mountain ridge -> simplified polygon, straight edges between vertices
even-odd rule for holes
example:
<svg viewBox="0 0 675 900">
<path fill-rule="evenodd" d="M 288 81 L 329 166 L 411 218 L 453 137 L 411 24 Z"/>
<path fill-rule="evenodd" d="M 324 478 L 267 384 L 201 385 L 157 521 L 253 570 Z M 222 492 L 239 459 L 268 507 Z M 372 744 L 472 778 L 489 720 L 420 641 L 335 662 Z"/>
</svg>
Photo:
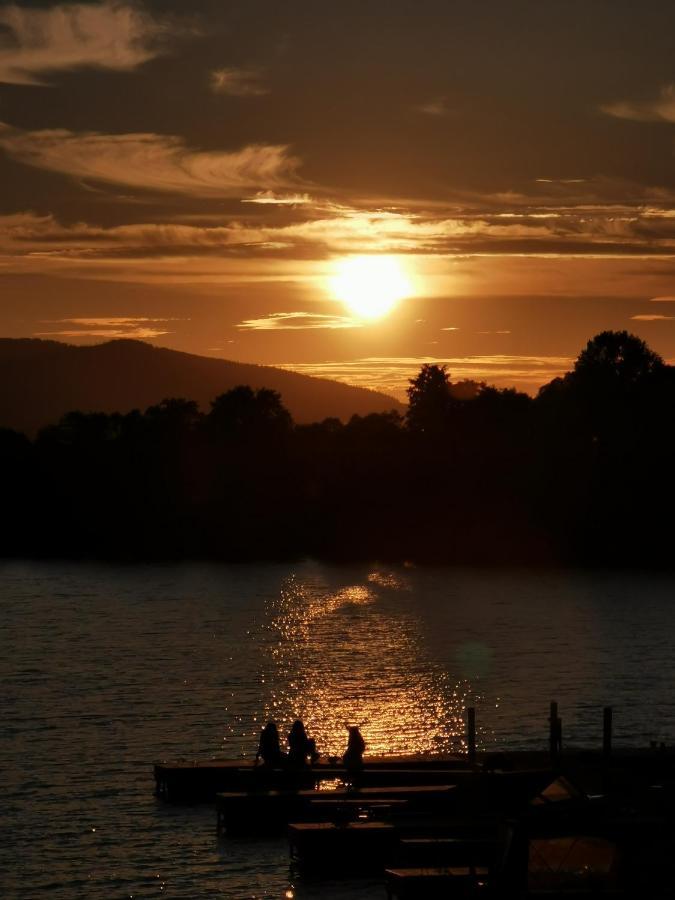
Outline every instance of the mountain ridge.
<svg viewBox="0 0 675 900">
<path fill-rule="evenodd" d="M 296 422 L 307 423 L 333 417 L 346 421 L 353 415 L 404 409 L 402 404 L 389 395 L 335 381 L 306 375 L 275 367 L 202 356 L 126 338 L 88 345 L 77 345 L 35 338 L 0 338 L 0 426 L 32 434 L 72 410 L 124 413 L 136 408 L 144 409 L 168 397 L 183 397 L 197 401 L 204 411 L 216 396 L 240 384 L 246 384 L 256 389 L 264 387 L 278 391 Z"/>
</svg>

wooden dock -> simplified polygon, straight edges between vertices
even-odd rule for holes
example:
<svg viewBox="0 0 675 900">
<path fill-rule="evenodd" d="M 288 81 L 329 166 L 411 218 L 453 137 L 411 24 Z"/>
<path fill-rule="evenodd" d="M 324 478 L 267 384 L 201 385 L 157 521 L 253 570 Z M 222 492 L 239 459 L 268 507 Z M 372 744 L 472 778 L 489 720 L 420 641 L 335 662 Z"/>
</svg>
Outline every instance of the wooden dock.
<svg viewBox="0 0 675 900">
<path fill-rule="evenodd" d="M 378 872 L 391 897 L 473 896 L 487 890 L 494 896 L 554 896 L 559 880 L 575 882 L 577 893 L 597 888 L 605 895 L 675 897 L 675 750 L 662 746 L 618 749 L 612 742 L 612 709 L 602 710 L 602 745 L 591 749 L 565 747 L 558 705 L 551 703 L 548 747 L 539 751 L 478 752 L 475 711 L 467 712 L 466 756 L 367 758 L 356 779 L 332 759 L 299 769 L 256 766 L 247 761 L 215 759 L 156 763 L 154 771 L 157 795 L 170 802 L 216 802 L 218 831 L 253 836 L 287 831 L 293 865 L 315 877 Z M 580 854 L 572 869 L 554 869 L 569 852 Z M 533 874 L 531 860 L 547 854 L 552 862 Z M 593 857 L 594 852 L 614 861 L 602 868 Z M 344 785 L 327 790 L 329 780 Z"/>
<path fill-rule="evenodd" d="M 382 870 L 387 861 L 394 854 L 398 841 L 397 829 L 389 822 L 369 821 L 337 825 L 333 823 L 298 823 L 289 825 L 289 846 L 292 860 L 303 870 L 334 873 L 347 871 L 351 874 L 364 874 Z"/>
<path fill-rule="evenodd" d="M 292 790 L 311 789 L 326 781 L 348 781 L 351 775 L 344 767 L 325 760 L 304 768 L 271 768 L 248 761 L 214 759 L 210 760 L 164 761 L 154 764 L 155 793 L 167 802 L 186 803 L 213 802 L 218 793 L 267 790 Z M 441 757 L 369 757 L 358 777 L 361 787 L 423 785 L 457 783 L 471 775 L 473 770 L 464 758 L 457 756 Z"/>
<path fill-rule="evenodd" d="M 352 790 L 343 789 L 332 791 L 304 790 L 296 791 L 225 792 L 216 795 L 217 831 L 232 834 L 264 835 L 284 831 L 289 822 L 305 822 L 326 821 L 344 823 L 377 813 L 391 814 L 404 811 L 411 813 L 451 813 L 453 796 L 456 786 L 443 784 L 413 786 L 369 787 Z"/>
</svg>

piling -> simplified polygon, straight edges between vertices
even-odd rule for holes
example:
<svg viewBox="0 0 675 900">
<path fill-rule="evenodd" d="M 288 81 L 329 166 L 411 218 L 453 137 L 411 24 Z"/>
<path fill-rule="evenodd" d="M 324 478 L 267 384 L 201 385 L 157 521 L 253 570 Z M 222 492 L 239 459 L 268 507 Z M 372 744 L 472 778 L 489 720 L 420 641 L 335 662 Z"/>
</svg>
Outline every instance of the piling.
<svg viewBox="0 0 675 900">
<path fill-rule="evenodd" d="M 558 714 L 558 705 L 556 701 L 550 702 L 549 727 L 549 747 L 550 759 L 552 767 L 556 768 L 560 760 L 562 745 L 562 721 Z"/>
<path fill-rule="evenodd" d="M 603 711 L 603 746 L 602 750 L 603 754 L 603 761 L 606 765 L 610 762 L 612 745 L 612 722 L 613 712 L 612 707 L 606 706 Z"/>
<path fill-rule="evenodd" d="M 475 707 L 467 707 L 467 738 L 468 760 L 471 765 L 474 765 L 476 761 L 476 726 Z"/>
</svg>

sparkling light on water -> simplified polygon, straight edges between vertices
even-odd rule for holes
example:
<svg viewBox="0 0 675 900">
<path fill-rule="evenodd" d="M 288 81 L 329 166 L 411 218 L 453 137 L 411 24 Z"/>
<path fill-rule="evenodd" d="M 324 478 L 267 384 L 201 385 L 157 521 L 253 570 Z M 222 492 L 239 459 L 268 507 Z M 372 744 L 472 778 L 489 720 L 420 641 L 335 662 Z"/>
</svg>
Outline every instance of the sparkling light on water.
<svg viewBox="0 0 675 900">
<path fill-rule="evenodd" d="M 285 737 L 293 717 L 302 716 L 323 752 L 342 753 L 346 743 L 345 721 L 360 723 L 371 752 L 444 751 L 458 747 L 464 698 L 476 706 L 480 743 L 505 749 L 545 747 L 549 700 L 559 700 L 566 744 L 600 745 L 602 705 L 615 706 L 616 742 L 647 747 L 650 741 L 675 739 L 673 579 L 622 574 L 489 572 L 303 564 L 256 566 L 114 566 L 16 562 L 0 564 L 0 686 L 3 698 L 0 738 L 4 830 L 0 848 L 1 900 L 108 900 L 112 897 L 244 900 L 283 900 L 290 891 L 297 900 L 370 900 L 383 897 L 380 883 L 312 883 L 294 879 L 289 871 L 287 840 L 246 842 L 216 839 L 213 807 L 168 807 L 154 799 L 151 762 L 158 758 L 253 757 L 264 720 L 274 715 Z"/>
<path fill-rule="evenodd" d="M 406 583 L 392 574 L 371 572 L 365 584 L 355 584 L 332 591 L 322 582 L 291 577 L 270 606 L 269 630 L 275 638 L 260 682 L 270 686 L 264 715 L 285 727 L 296 718 L 302 718 L 323 754 L 340 755 L 345 751 L 347 724 L 358 724 L 366 741 L 368 753 L 379 755 L 449 752 L 460 748 L 464 730 L 463 715 L 469 683 L 454 683 L 441 667 L 421 658 L 418 632 L 408 612 L 393 616 L 376 603 L 382 592 L 405 590 Z"/>
</svg>

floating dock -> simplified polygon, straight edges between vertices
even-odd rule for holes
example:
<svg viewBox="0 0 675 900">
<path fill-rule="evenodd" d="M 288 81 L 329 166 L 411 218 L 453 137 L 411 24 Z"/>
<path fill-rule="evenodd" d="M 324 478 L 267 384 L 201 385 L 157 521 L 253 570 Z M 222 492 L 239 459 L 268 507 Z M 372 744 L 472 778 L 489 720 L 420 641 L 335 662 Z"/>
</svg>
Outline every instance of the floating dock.
<svg viewBox="0 0 675 900">
<path fill-rule="evenodd" d="M 156 795 L 169 802 L 187 803 L 214 802 L 218 793 L 269 790 L 289 791 L 314 788 L 326 781 L 349 781 L 351 776 L 344 766 L 328 761 L 321 761 L 305 768 L 271 768 L 248 761 L 214 759 L 210 760 L 166 761 L 154 763 Z M 474 773 L 465 758 L 457 756 L 439 757 L 368 757 L 358 776 L 359 785 L 363 787 L 428 785 L 456 783 Z"/>
<path fill-rule="evenodd" d="M 562 724 L 556 703 L 550 703 L 548 751 L 477 752 L 475 710 L 467 710 L 467 753 L 463 756 L 366 758 L 356 777 L 331 758 L 303 768 L 271 768 L 248 761 L 223 759 L 164 761 L 154 764 L 156 795 L 170 802 L 215 802 L 220 832 L 254 836 L 287 831 L 293 865 L 318 877 L 366 873 L 380 876 L 390 898 L 472 896 L 487 890 L 494 896 L 550 896 L 571 887 L 587 896 L 589 887 L 606 895 L 675 897 L 675 869 L 671 860 L 675 842 L 675 750 L 654 743 L 647 749 L 612 747 L 612 709 L 604 708 L 601 749 L 562 748 Z M 543 865 L 532 870 L 532 860 L 543 859 Z"/>
<path fill-rule="evenodd" d="M 297 792 L 279 791 L 251 792 L 226 792 L 217 794 L 216 802 L 218 831 L 233 834 L 261 835 L 284 831 L 288 823 L 326 821 L 343 824 L 374 813 L 418 812 L 448 814 L 452 808 L 452 800 L 456 785 L 435 785 L 403 786 L 385 788 L 368 787 L 355 790 L 341 789 L 333 791 L 302 790 Z"/>
</svg>

